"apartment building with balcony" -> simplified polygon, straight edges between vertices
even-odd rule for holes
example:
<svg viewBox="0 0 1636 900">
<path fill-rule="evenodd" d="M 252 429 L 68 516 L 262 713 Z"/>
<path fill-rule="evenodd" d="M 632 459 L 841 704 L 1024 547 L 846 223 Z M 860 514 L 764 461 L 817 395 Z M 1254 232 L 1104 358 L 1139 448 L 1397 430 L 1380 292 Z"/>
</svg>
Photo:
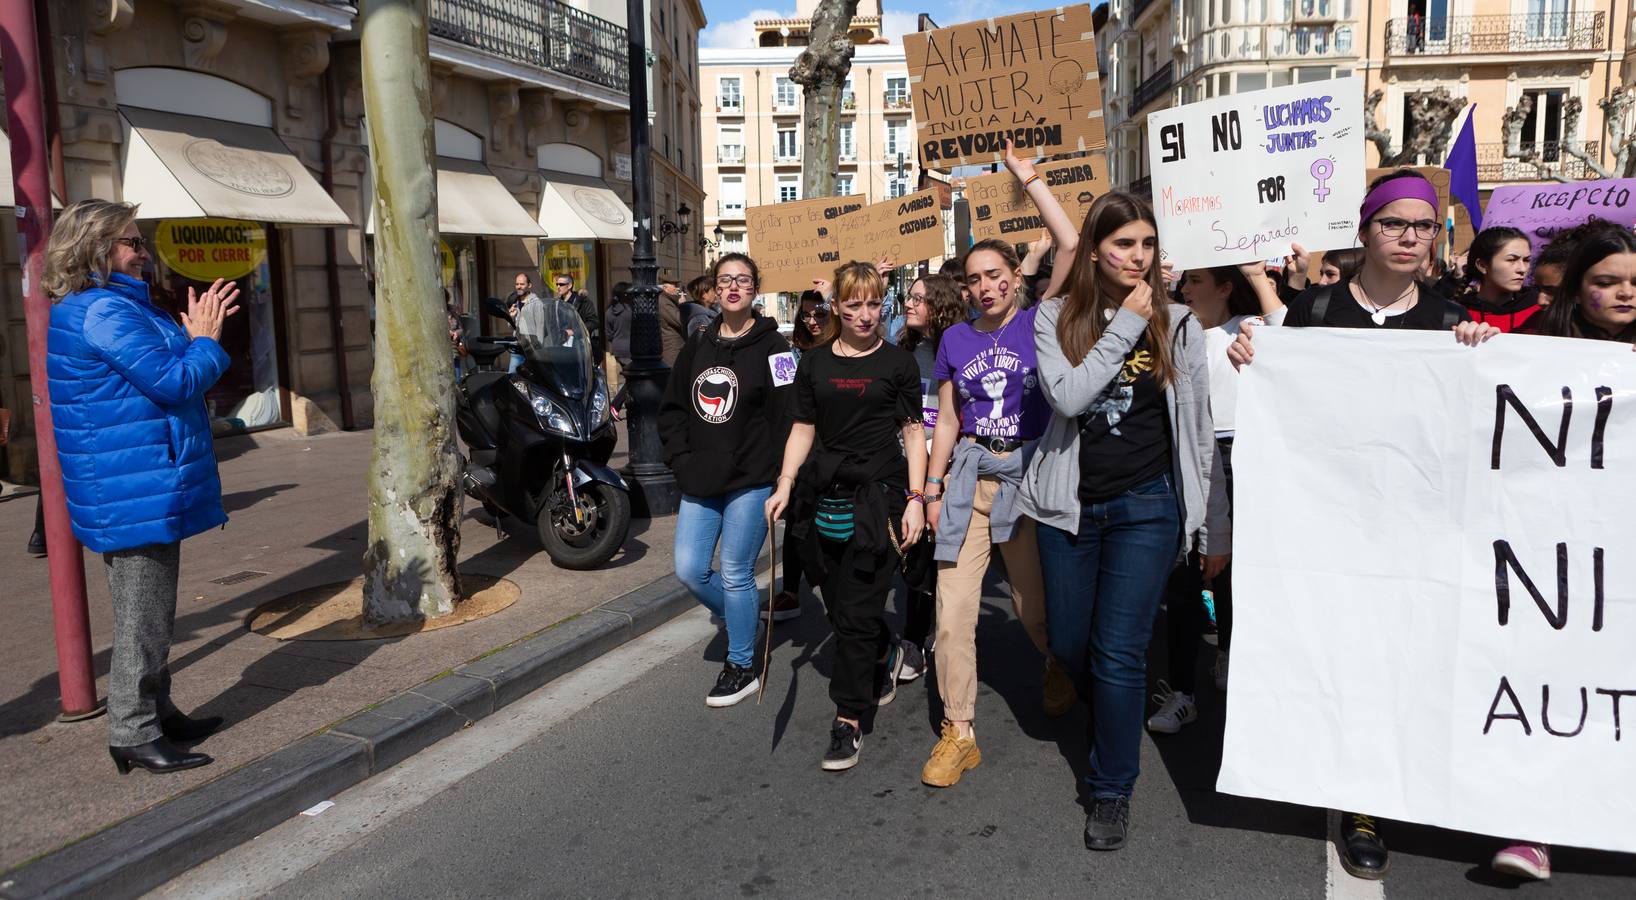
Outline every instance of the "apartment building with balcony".
<svg viewBox="0 0 1636 900">
<path fill-rule="evenodd" d="M 178 308 L 189 285 L 216 273 L 240 282 L 243 312 L 230 320 L 223 342 L 234 364 L 206 399 L 219 431 L 290 425 L 304 432 L 370 425 L 373 331 L 371 187 L 355 7 L 341 0 L 49 0 L 40 28 L 49 31 L 49 119 L 60 155 L 53 160 L 53 191 L 66 203 L 93 197 L 140 203 L 140 228 L 156 250 L 151 282 L 159 305 Z M 541 273 L 553 248 L 577 244 L 580 279 L 601 299 L 628 266 L 631 235 L 626 5 L 603 0 L 428 0 L 441 246 L 426 249 L 441 256 L 446 297 L 457 311 L 474 312 L 481 297 L 506 294 L 517 271 Z M 0 403 L 13 412 L 14 427 L 2 477 L 31 481 L 35 463 L 24 323 L 13 225 L 8 214 L 0 238 L 5 270 L 0 291 Z M 697 134 L 685 104 L 697 102 L 697 89 L 686 83 L 703 11 L 692 1 L 666 7 L 666 40 L 684 53 L 658 51 L 659 60 L 682 58 L 659 75 L 667 84 L 684 83 L 654 133 L 657 146 L 671 133 L 675 171 L 661 173 L 682 197 L 686 171 L 697 172 Z M 201 246 L 178 249 L 178 242 L 230 241 L 221 257 L 246 261 L 230 270 L 190 265 Z"/>
<path fill-rule="evenodd" d="M 647 0 L 649 8 L 650 90 L 651 156 L 655 182 L 653 196 L 655 250 L 662 277 L 675 277 L 683 283 L 703 273 L 708 233 L 699 223 L 698 211 L 704 207 L 702 142 L 700 122 L 704 101 L 700 80 L 698 35 L 707 22 L 699 0 Z"/>
<path fill-rule="evenodd" d="M 1105 116 L 1108 124 L 1110 175 L 1114 182 L 1144 192 L 1149 185 L 1145 118 L 1154 111 L 1224 95 L 1352 74 L 1361 53 L 1354 6 L 1369 0 L 1112 0 L 1098 11 L 1097 40 L 1102 57 Z"/>
<path fill-rule="evenodd" d="M 1560 176 L 1572 179 L 1597 177 L 1582 155 L 1611 168 L 1615 154 L 1599 102 L 1635 74 L 1629 71 L 1631 5 L 1625 0 L 1369 0 L 1363 41 L 1365 90 L 1383 90 L 1377 118 L 1400 146 L 1407 124 L 1406 107 L 1413 94 L 1441 87 L 1476 106 L 1474 125 L 1481 188 Z M 1533 152 L 1542 166 L 1506 157 L 1502 124 L 1505 113 L 1527 100 L 1533 109 L 1520 124 L 1520 148 Z"/>
<path fill-rule="evenodd" d="M 813 0 L 803 0 L 796 18 L 758 21 L 756 46 L 739 49 L 711 48 L 700 52 L 702 85 L 707 94 L 702 127 L 706 151 L 704 182 L 707 199 L 702 222 L 707 232 L 722 231 L 721 252 L 746 249 L 746 208 L 804 198 L 801 175 L 804 119 L 802 89 L 787 74 L 805 45 Z M 908 74 L 902 46 L 883 43 L 879 35 L 879 3 L 863 0 L 853 24 L 853 40 L 858 43 L 841 103 L 835 192 L 872 202 L 912 192 L 919 178 Z"/>
</svg>

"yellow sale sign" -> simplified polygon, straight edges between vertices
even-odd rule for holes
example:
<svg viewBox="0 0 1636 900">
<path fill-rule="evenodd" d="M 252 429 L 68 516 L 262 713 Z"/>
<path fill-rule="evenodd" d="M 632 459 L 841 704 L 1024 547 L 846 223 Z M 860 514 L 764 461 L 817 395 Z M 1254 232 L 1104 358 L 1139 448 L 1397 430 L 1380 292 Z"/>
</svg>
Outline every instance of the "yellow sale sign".
<svg viewBox="0 0 1636 900">
<path fill-rule="evenodd" d="M 265 231 L 259 223 L 240 220 L 198 218 L 163 220 L 157 226 L 155 243 L 158 254 L 170 269 L 193 281 L 211 283 L 217 279 L 236 280 L 254 271 L 266 258 L 267 248 Z"/>
</svg>

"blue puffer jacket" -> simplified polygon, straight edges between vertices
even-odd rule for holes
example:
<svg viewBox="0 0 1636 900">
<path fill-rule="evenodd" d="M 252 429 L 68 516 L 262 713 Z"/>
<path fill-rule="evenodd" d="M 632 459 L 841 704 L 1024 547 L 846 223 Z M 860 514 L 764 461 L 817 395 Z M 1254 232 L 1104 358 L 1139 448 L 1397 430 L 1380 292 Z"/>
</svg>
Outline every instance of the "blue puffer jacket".
<svg viewBox="0 0 1636 900">
<path fill-rule="evenodd" d="M 166 313 L 152 305 L 145 283 L 116 273 L 107 285 L 70 294 L 52 306 L 47 365 L 51 406 L 68 507 L 75 535 L 92 551 L 103 552 L 176 542 L 226 522 L 204 394 L 226 371 L 230 359 L 219 343 L 208 338 L 193 339 Z"/>
</svg>

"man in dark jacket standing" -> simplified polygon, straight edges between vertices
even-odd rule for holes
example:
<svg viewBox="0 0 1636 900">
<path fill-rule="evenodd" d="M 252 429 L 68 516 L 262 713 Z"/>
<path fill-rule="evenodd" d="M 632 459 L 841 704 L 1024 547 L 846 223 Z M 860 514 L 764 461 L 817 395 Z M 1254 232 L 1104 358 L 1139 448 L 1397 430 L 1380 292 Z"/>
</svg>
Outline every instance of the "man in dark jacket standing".
<svg viewBox="0 0 1636 900">
<path fill-rule="evenodd" d="M 680 306 L 681 294 L 679 286 L 675 280 L 667 277 L 661 280 L 660 291 L 657 300 L 657 310 L 660 323 L 661 354 L 666 367 L 674 367 L 678 356 L 687 338 L 684 316 Z"/>
<path fill-rule="evenodd" d="M 553 285 L 555 296 L 572 307 L 584 322 L 588 330 L 594 359 L 600 359 L 606 350 L 603 337 L 601 312 L 596 301 L 583 291 L 576 290 L 572 277 L 565 273 L 556 273 L 553 278 Z"/>
<path fill-rule="evenodd" d="M 610 390 L 617 393 L 624 382 L 623 371 L 631 365 L 631 342 L 632 310 L 628 294 L 630 286 L 628 282 L 619 282 L 614 288 L 610 303 L 604 315 L 603 323 L 604 329 L 603 333 L 607 348 L 607 371 Z"/>
</svg>

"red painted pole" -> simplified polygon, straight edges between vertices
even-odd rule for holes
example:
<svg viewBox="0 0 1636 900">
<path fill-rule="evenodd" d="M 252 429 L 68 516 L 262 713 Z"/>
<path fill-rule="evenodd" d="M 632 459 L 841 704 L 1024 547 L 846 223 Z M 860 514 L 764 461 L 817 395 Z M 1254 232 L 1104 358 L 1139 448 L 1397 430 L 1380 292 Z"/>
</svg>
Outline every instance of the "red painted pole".
<svg viewBox="0 0 1636 900">
<path fill-rule="evenodd" d="M 0 0 L 0 65 L 3 71 L 25 307 L 33 417 L 43 502 L 63 719 L 77 719 L 101 711 L 96 697 L 82 547 L 71 532 L 47 393 L 46 350 L 51 306 L 41 283 L 45 249 L 51 226 L 51 200 L 46 135 L 37 26 L 33 0 Z"/>
</svg>

